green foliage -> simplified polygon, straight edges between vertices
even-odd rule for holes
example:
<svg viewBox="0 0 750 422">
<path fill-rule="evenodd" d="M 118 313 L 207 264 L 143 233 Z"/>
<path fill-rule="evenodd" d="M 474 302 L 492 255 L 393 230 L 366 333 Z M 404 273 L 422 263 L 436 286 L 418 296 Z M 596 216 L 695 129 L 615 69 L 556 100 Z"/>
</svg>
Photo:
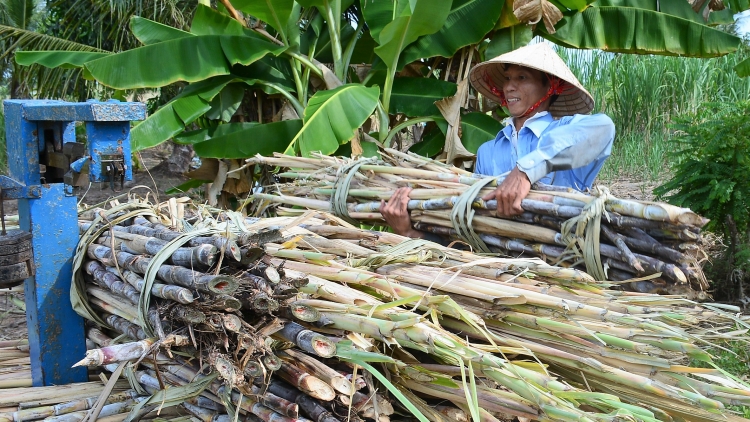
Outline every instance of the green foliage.
<svg viewBox="0 0 750 422">
<path fill-rule="evenodd" d="M 747 376 L 750 372 L 750 348 L 746 342 L 738 341 L 728 341 L 720 345 L 724 348 L 716 348 L 710 351 L 715 366 L 743 381 L 748 382 Z M 746 406 L 729 406 L 728 409 L 747 419 L 750 418 L 750 407 Z M 690 365 L 703 368 L 714 368 L 705 362 L 696 360 L 691 360 Z"/>
<path fill-rule="evenodd" d="M 704 102 L 736 102 L 750 97 L 750 78 L 742 78 L 734 71 L 734 67 L 748 56 L 748 47 L 744 45 L 736 52 L 719 58 L 701 59 L 664 56 L 615 54 L 598 51 L 583 51 L 559 48 L 558 52 L 581 82 L 595 98 L 595 112 L 604 112 L 612 118 L 617 129 L 617 134 L 612 155 L 603 168 L 600 177 L 610 179 L 623 175 L 657 181 L 663 179 L 667 168 L 668 142 L 673 135 L 669 124 L 682 115 L 695 113 Z"/>
<path fill-rule="evenodd" d="M 690 208 L 711 220 L 709 228 L 728 235 L 729 231 L 726 221 L 727 215 L 732 216 L 739 232 L 745 232 L 750 224 L 750 144 L 750 100 L 736 103 L 705 103 L 697 113 L 680 117 L 674 126 L 678 133 L 671 141 L 677 148 L 673 156 L 674 164 L 672 177 L 664 184 L 655 190 L 656 194 L 673 204 Z"/>
</svg>

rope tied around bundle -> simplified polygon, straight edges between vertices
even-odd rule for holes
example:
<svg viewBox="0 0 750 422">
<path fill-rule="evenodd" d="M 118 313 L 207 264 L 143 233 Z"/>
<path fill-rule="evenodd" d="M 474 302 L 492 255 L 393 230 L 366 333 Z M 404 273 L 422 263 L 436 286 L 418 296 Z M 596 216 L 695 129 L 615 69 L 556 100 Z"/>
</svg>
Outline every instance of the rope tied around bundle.
<svg viewBox="0 0 750 422">
<path fill-rule="evenodd" d="M 580 215 L 569 219 L 563 223 L 561 228 L 562 240 L 566 245 L 566 252 L 568 256 L 571 254 L 577 257 L 582 257 L 588 273 L 596 279 L 601 281 L 607 279 L 606 270 L 602 263 L 600 252 L 600 232 L 602 214 L 609 220 L 609 215 L 606 210 L 606 203 L 613 198 L 608 188 L 603 186 L 594 186 L 591 193 L 595 197 L 592 201 L 585 205 Z M 560 261 L 566 259 L 561 257 Z"/>
<path fill-rule="evenodd" d="M 482 253 L 491 253 L 490 249 L 474 230 L 472 222 L 475 212 L 472 206 L 476 200 L 482 188 L 493 182 L 497 181 L 498 177 L 486 177 L 473 184 L 459 196 L 451 212 L 451 221 L 453 228 L 459 238 L 468 244 L 474 249 Z"/>
<path fill-rule="evenodd" d="M 355 161 L 352 161 L 340 167 L 337 171 L 336 179 L 331 200 L 331 212 L 336 216 L 358 227 L 360 223 L 352 218 L 349 214 L 347 204 L 347 199 L 352 179 L 359 170 L 362 165 L 369 164 L 374 164 L 379 160 L 375 157 L 370 158 L 361 158 Z"/>
</svg>

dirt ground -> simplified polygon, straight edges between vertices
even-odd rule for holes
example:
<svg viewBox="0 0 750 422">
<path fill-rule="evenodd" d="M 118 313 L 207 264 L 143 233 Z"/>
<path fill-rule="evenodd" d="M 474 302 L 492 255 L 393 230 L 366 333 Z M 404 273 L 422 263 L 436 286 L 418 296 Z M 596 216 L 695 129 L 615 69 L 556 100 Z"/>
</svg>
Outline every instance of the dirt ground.
<svg viewBox="0 0 750 422">
<path fill-rule="evenodd" d="M 120 192 L 114 192 L 107 186 L 100 186 L 92 185 L 90 189 L 79 188 L 77 196 L 82 205 L 90 206 L 104 202 L 123 193 L 131 191 L 141 196 L 145 196 L 149 189 L 135 186 L 145 186 L 158 194 L 161 201 L 169 197 L 164 191 L 183 183 L 188 179 L 178 174 L 170 173 L 164 161 L 171 153 L 171 149 L 167 146 L 157 148 L 153 148 L 142 153 L 136 159 L 143 164 L 143 168 L 134 171 L 134 181 L 126 183 L 125 188 Z M 24 300 L 23 285 L 10 289 L 0 289 L 0 340 L 13 340 L 27 338 L 27 333 L 25 312 L 22 308 Z M 17 204 L 13 201 L 4 201 L 5 215 L 12 215 L 17 213 Z"/>
<path fill-rule="evenodd" d="M 148 189 L 134 186 L 145 186 L 158 193 L 160 201 L 170 196 L 165 193 L 167 189 L 178 186 L 187 180 L 186 178 L 169 172 L 164 161 L 171 153 L 171 149 L 167 146 L 159 148 L 154 148 L 144 152 L 137 159 L 143 164 L 143 168 L 135 172 L 134 181 L 127 184 L 123 192 L 113 192 L 106 186 L 93 186 L 87 191 L 82 187 L 77 195 L 79 199 L 83 199 L 82 203 L 89 206 L 102 203 L 124 192 L 131 190 L 144 197 Z M 27 337 L 25 313 L 18 305 L 24 301 L 22 286 L 11 290 L 4 289 L 0 291 L 0 340 L 13 340 Z M 659 183 L 641 181 L 625 176 L 612 180 L 600 182 L 609 187 L 612 194 L 620 198 L 643 200 L 653 200 L 652 190 Z M 16 205 L 6 201 L 6 215 L 16 214 Z"/>
</svg>

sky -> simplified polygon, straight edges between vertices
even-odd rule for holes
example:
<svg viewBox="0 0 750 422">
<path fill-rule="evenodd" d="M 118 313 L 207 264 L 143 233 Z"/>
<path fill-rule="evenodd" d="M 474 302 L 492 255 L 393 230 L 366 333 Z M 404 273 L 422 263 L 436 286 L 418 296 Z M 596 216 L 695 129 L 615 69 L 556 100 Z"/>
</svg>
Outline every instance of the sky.
<svg viewBox="0 0 750 422">
<path fill-rule="evenodd" d="M 739 33 L 746 36 L 750 34 L 750 10 L 745 11 L 735 15 L 736 25 Z"/>
</svg>

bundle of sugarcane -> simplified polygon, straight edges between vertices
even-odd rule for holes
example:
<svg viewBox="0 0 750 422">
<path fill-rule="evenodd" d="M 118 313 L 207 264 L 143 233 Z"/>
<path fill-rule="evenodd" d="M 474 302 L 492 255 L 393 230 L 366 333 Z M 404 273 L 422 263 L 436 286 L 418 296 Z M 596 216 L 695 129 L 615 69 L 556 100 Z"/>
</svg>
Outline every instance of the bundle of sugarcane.
<svg viewBox="0 0 750 422">
<path fill-rule="evenodd" d="M 250 221 L 226 212 L 213 219 L 204 208 L 185 232 L 153 256 L 130 257 L 120 250 L 102 252 L 96 241 L 104 235 L 112 246 L 122 221 L 153 228 L 158 217 L 115 209 L 107 213 L 122 215 L 88 224 L 75 264 L 84 275 L 83 257 L 90 256 L 117 271 L 140 271 L 138 261 L 149 260 L 139 290 L 139 303 L 155 277 L 168 284 L 175 283 L 170 271 L 160 269 L 179 242 L 205 235 L 207 227 L 200 219 L 214 221 L 215 233 L 223 233 L 243 251 L 239 261 L 225 260 L 219 271 L 232 274 L 242 288 L 249 273 L 272 285 L 305 273 L 280 298 L 274 311 L 249 307 L 233 311 L 209 310 L 238 317 L 241 331 L 256 341 L 249 344 L 225 328 L 222 335 L 205 323 L 187 323 L 172 316 L 170 304 L 157 297 L 152 318 L 146 305 L 130 311 L 130 320 L 120 324 L 101 303 L 129 300 L 120 293 L 106 301 L 91 294 L 81 298 L 97 315 L 107 315 L 109 335 L 91 330 L 88 335 L 99 348 L 89 352 L 84 362 L 117 371 L 116 362 L 131 362 L 126 376 L 151 396 L 129 412 L 128 421 L 164 403 L 179 404 L 200 420 L 216 420 L 241 414 L 274 421 L 305 420 L 300 414 L 320 422 L 368 419 L 386 421 L 393 412 L 431 421 L 460 420 L 490 421 L 517 416 L 538 420 L 741 420 L 725 409 L 726 405 L 750 405 L 750 387 L 719 369 L 692 368 L 689 360 L 712 361 L 704 347 L 730 338 L 746 342 L 747 321 L 733 315 L 735 309 L 695 303 L 680 297 L 623 292 L 576 269 L 553 267 L 539 260 L 489 258 L 391 234 L 360 230 L 335 217 L 313 212 L 301 216 Z M 149 321 L 161 320 L 165 335 L 145 335 Z M 187 288 L 197 295 L 202 284 L 195 282 Z M 126 342 L 112 345 L 115 335 Z M 201 309 L 195 301 L 185 307 Z M 121 305 L 111 304 L 124 315 Z"/>
<path fill-rule="evenodd" d="M 5 388 L 30 387 L 32 384 L 28 340 L 12 340 L 0 341 L 0 389 Z"/>
<path fill-rule="evenodd" d="M 689 210 L 665 204 L 621 199 L 612 196 L 605 187 L 595 187 L 591 195 L 570 189 L 538 184 L 522 202 L 523 214 L 511 219 L 497 218 L 495 200 L 485 201 L 481 198 L 495 188 L 503 179 L 484 177 L 425 158 L 388 149 L 382 154 L 385 161 L 372 159 L 351 160 L 323 156 L 312 158 L 281 156 L 252 158 L 247 162 L 282 168 L 277 175 L 280 183 L 265 187 L 266 192 L 252 195 L 258 215 L 276 203 L 276 215 L 287 215 L 301 210 L 278 206 L 283 205 L 330 211 L 347 220 L 378 224 L 384 223 L 379 212 L 382 200 L 388 200 L 398 187 L 412 187 L 408 204 L 414 226 L 418 230 L 459 240 L 479 252 L 500 252 L 508 256 L 528 255 L 541 257 L 551 263 L 569 265 L 584 269 L 599 280 L 625 281 L 639 280 L 625 285 L 634 291 L 684 293 L 687 289 L 702 292 L 708 287 L 700 265 L 704 258 L 701 229 L 708 221 Z"/>
<path fill-rule="evenodd" d="M 352 406 L 352 421 L 359 415 L 386 422 L 393 411 L 388 402 L 378 395 L 360 393 L 364 382 L 345 367 L 335 369 L 320 359 L 335 356 L 336 345 L 334 340 L 294 323 L 290 319 L 310 320 L 315 311 L 294 302 L 299 287 L 308 282 L 301 272 L 283 268 L 283 264 L 272 265 L 260 246 L 269 241 L 283 241 L 277 230 L 254 234 L 238 230 L 245 220 L 231 213 L 219 213 L 224 222 L 196 213 L 183 224 L 193 230 L 181 233 L 161 224 L 171 219 L 153 209 L 137 204 L 125 204 L 110 210 L 99 209 L 82 213 L 79 226 L 83 236 L 76 255 L 73 300 L 77 310 L 108 333 L 93 327 L 87 334 L 93 346 L 78 364 L 116 371 L 119 363 L 131 362 L 128 380 L 151 397 L 128 408 L 128 422 L 140 417 L 155 406 L 179 404 L 194 417 L 207 421 L 239 412 L 266 420 L 285 421 L 300 419 L 300 408 L 317 421 L 335 422 L 332 412 Z M 118 344 L 112 343 L 112 337 L 128 340 Z M 242 254 L 225 254 L 231 247 Z"/>
</svg>

